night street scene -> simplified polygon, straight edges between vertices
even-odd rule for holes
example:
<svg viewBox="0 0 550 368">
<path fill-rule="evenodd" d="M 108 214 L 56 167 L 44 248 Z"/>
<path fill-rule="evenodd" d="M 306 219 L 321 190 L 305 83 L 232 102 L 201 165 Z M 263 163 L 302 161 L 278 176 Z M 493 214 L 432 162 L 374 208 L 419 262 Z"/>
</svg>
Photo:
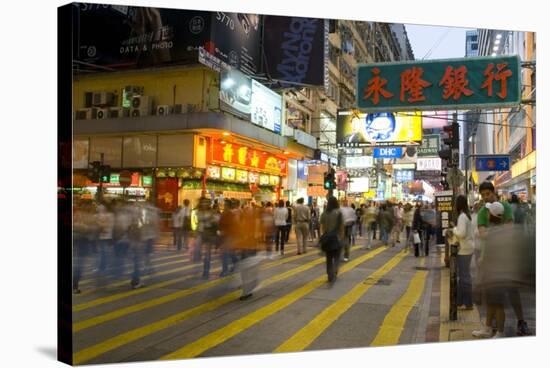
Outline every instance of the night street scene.
<svg viewBox="0 0 550 368">
<path fill-rule="evenodd" d="M 65 361 L 76 365 L 165 360 L 495 339 L 526 338 L 536 335 L 535 255 L 536 233 L 536 36 L 534 32 L 467 28 L 145 7 L 75 3 L 59 8 L 59 24 L 71 35 L 60 39 L 71 54 L 67 100 L 71 110 L 67 150 L 69 187 L 59 187 L 58 202 L 68 210 L 69 238 L 61 247 L 70 266 L 59 281 L 67 287 L 65 335 L 71 348 L 60 349 Z"/>
</svg>

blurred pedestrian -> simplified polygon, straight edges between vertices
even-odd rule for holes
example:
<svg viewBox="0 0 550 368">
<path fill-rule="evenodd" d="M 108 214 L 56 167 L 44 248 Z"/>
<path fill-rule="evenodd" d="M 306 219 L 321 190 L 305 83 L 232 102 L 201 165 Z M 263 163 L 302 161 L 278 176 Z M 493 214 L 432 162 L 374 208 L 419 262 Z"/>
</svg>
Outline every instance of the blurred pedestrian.
<svg viewBox="0 0 550 368">
<path fill-rule="evenodd" d="M 293 209 L 291 205 L 290 201 L 286 201 L 286 206 L 288 213 L 286 220 L 285 239 L 285 243 L 288 243 L 293 222 Z"/>
<path fill-rule="evenodd" d="M 276 251 L 283 255 L 284 255 L 284 247 L 286 235 L 288 212 L 288 208 L 285 208 L 285 203 L 283 200 L 279 200 L 278 207 L 274 211 L 274 224 L 276 228 L 276 236 L 275 240 L 276 246 Z"/>
<path fill-rule="evenodd" d="M 309 208 L 304 205 L 304 198 L 299 198 L 295 207 L 295 212 L 294 216 L 295 224 L 295 228 L 297 244 L 297 255 L 304 254 L 307 252 L 307 245 L 309 229 L 309 225 L 311 218 L 311 214 Z"/>
<path fill-rule="evenodd" d="M 218 219 L 211 206 L 210 200 L 202 196 L 199 200 L 199 205 L 197 215 L 198 224 L 197 231 L 198 236 L 195 244 L 197 249 L 201 249 L 203 257 L 203 272 L 202 276 L 204 279 L 208 279 L 210 270 L 212 250 L 216 247 L 216 236 L 218 229 Z"/>
<path fill-rule="evenodd" d="M 343 207 L 339 209 L 342 214 L 345 232 L 345 236 L 343 245 L 344 249 L 344 260 L 345 262 L 349 261 L 350 255 L 350 249 L 352 244 L 353 238 L 353 227 L 355 223 L 356 219 L 356 215 L 354 209 L 348 206 L 347 200 L 343 200 Z"/>
<path fill-rule="evenodd" d="M 375 233 L 375 229 L 376 223 L 378 219 L 378 212 L 375 203 L 371 201 L 368 206 L 364 212 L 363 219 L 363 224 L 365 228 L 367 238 L 366 249 L 371 249 Z"/>
<path fill-rule="evenodd" d="M 410 203 L 406 203 L 403 209 L 404 209 L 403 214 L 403 224 L 405 228 L 406 232 L 406 244 L 407 248 L 412 247 L 414 243 L 413 239 L 412 238 L 412 226 L 414 218 L 414 210 L 411 204 Z"/>
<path fill-rule="evenodd" d="M 463 194 L 456 197 L 455 206 L 455 210 L 458 215 L 457 224 L 453 229 L 453 234 L 458 242 L 459 248 L 457 260 L 458 266 L 458 289 L 457 304 L 460 309 L 469 310 L 473 310 L 472 289 L 472 280 L 470 267 L 474 250 L 474 228 L 467 201 L 467 199 Z"/>
<path fill-rule="evenodd" d="M 365 208 L 365 204 L 361 204 L 356 210 L 356 230 L 355 235 L 358 237 L 362 237 L 364 233 L 363 224 L 363 219 Z"/>
<path fill-rule="evenodd" d="M 423 225 L 421 213 L 421 203 L 417 202 L 414 210 L 412 230 L 413 230 L 413 239 L 414 251 L 415 257 L 419 257 L 422 250 L 421 248 L 422 240 L 422 236 Z"/>
<path fill-rule="evenodd" d="M 390 233 L 393 228 L 395 222 L 394 213 L 392 207 L 390 203 L 384 203 L 382 207 L 380 215 L 380 227 L 381 237 L 382 243 L 388 246 L 392 246 L 396 245 L 390 239 Z"/>
<path fill-rule="evenodd" d="M 233 208 L 232 203 L 228 198 L 224 202 L 224 209 L 220 216 L 218 234 L 220 238 L 221 246 L 222 266 L 222 270 L 219 276 L 222 277 L 226 276 L 234 271 L 237 265 L 238 259 L 235 253 L 235 245 L 237 241 L 239 228 L 238 223 L 239 220 L 235 209 Z"/>
<path fill-rule="evenodd" d="M 113 242 L 113 235 L 115 218 L 111 210 L 110 205 L 104 204 L 98 206 L 97 211 L 97 223 L 99 227 L 99 237 L 98 241 L 99 245 L 99 255 L 98 278 L 98 285 L 100 286 L 104 284 L 108 268 L 113 266 L 111 261 L 114 257 Z"/>
<path fill-rule="evenodd" d="M 489 229 L 496 224 L 506 224 L 506 226 L 513 227 L 514 218 L 513 215 L 513 210 L 509 203 L 505 201 L 499 202 L 492 182 L 483 182 L 479 188 L 480 193 L 483 200 L 486 205 L 478 211 L 477 222 L 478 228 L 482 245 L 482 259 L 484 258 L 483 249 L 487 247 L 488 233 Z M 515 312 L 517 320 L 517 328 L 516 333 L 520 336 L 531 334 L 523 315 L 523 309 L 518 288 L 509 287 L 506 290 L 512 306 Z M 501 203 L 503 210 L 500 218 L 493 216 L 491 218 L 490 207 L 495 203 Z M 495 211 L 500 212 L 500 206 L 494 206 Z"/>
<path fill-rule="evenodd" d="M 259 264 L 260 260 L 257 255 L 258 245 L 256 238 L 257 229 L 255 228 L 256 220 L 256 212 L 251 208 L 247 206 L 241 212 L 237 227 L 238 229 L 238 238 L 235 245 L 240 252 L 241 257 L 239 266 L 240 270 L 242 285 L 242 294 L 239 300 L 246 300 L 252 297 L 254 291 L 257 287 L 259 283 Z"/>
<path fill-rule="evenodd" d="M 325 252 L 328 281 L 331 284 L 335 282 L 337 277 L 342 247 L 345 235 L 343 215 L 339 209 L 338 200 L 332 196 L 328 198 L 327 209 L 322 214 L 320 219 L 322 235 L 320 240 L 321 248 Z"/>
<path fill-rule="evenodd" d="M 310 224 L 310 234 L 311 240 L 314 240 L 319 239 L 320 235 L 320 210 L 318 206 L 316 201 L 313 201 L 313 202 L 310 208 L 310 215 L 311 219 Z"/>
</svg>

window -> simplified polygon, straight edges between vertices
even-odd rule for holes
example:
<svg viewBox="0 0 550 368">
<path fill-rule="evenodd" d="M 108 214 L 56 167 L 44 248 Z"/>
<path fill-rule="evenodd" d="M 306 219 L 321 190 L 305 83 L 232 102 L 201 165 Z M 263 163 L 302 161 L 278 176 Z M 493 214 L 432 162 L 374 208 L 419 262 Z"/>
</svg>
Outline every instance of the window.
<svg viewBox="0 0 550 368">
<path fill-rule="evenodd" d="M 477 43 L 473 43 L 471 46 L 471 49 L 474 50 L 478 50 L 478 45 Z"/>
</svg>

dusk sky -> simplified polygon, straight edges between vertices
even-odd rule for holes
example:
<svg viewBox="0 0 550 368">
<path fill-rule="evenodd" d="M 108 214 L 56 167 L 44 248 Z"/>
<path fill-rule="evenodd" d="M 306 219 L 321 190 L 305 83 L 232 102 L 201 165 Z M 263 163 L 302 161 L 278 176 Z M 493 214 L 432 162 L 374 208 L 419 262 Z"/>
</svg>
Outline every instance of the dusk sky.
<svg viewBox="0 0 550 368">
<path fill-rule="evenodd" d="M 465 35 L 468 28 L 430 26 L 418 25 L 410 25 L 405 25 L 407 32 L 413 51 L 416 60 L 420 60 L 424 58 L 431 48 L 434 47 L 430 55 L 426 59 L 456 58 L 465 56 Z"/>
</svg>

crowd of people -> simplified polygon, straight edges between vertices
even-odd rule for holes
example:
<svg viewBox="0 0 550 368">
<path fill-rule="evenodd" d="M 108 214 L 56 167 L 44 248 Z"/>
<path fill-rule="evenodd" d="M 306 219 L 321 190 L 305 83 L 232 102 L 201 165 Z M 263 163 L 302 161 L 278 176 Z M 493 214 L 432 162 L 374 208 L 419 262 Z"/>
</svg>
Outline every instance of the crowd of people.
<svg viewBox="0 0 550 368">
<path fill-rule="evenodd" d="M 202 197 L 194 207 L 186 198 L 172 215 L 173 246 L 176 251 L 188 253 L 192 262 L 202 264 L 202 277 L 207 280 L 211 275 L 212 260 L 217 256 L 222 265 L 219 277 L 224 277 L 239 270 L 242 281 L 242 301 L 250 298 L 259 284 L 258 267 L 261 260 L 284 255 L 293 228 L 297 245 L 296 255 L 307 254 L 309 246 L 317 247 L 325 257 L 328 281 L 332 285 L 337 279 L 339 264 L 350 260 L 352 248 L 360 238 L 365 250 L 371 249 L 376 239 L 387 247 L 403 246 L 417 257 L 428 256 L 435 239 L 438 224 L 435 206 L 430 203 L 403 203 L 371 201 L 358 205 L 330 197 L 321 209 L 315 201 L 307 205 L 301 197 L 293 205 L 290 201 L 266 202 L 257 203 L 226 199 L 221 203 Z M 519 293 L 520 287 L 534 283 L 534 209 L 514 195 L 508 200 L 499 200 L 491 183 L 483 183 L 480 187 L 481 201 L 469 205 L 466 196 L 458 196 L 455 201 L 456 221 L 446 235 L 450 241 L 459 245 L 458 258 L 458 302 L 460 310 L 472 310 L 474 303 L 486 306 L 486 323 L 482 329 L 474 331 L 475 336 L 484 337 L 493 336 L 492 323 L 496 321 L 496 337 L 502 336 L 504 325 L 504 306 L 507 297 L 514 308 L 518 321 L 518 335 L 530 334 L 523 315 Z M 130 268 L 130 287 L 137 288 L 143 286 L 142 274 L 153 274 L 151 255 L 160 235 L 160 211 L 148 202 L 131 202 L 115 201 L 98 205 L 91 202 L 76 203 L 74 211 L 74 231 L 73 292 L 80 293 L 79 285 L 86 260 L 92 260 L 98 286 L 105 285 L 108 280 L 126 277 L 126 268 Z M 533 245 L 525 250 L 520 249 L 524 244 Z"/>
</svg>

